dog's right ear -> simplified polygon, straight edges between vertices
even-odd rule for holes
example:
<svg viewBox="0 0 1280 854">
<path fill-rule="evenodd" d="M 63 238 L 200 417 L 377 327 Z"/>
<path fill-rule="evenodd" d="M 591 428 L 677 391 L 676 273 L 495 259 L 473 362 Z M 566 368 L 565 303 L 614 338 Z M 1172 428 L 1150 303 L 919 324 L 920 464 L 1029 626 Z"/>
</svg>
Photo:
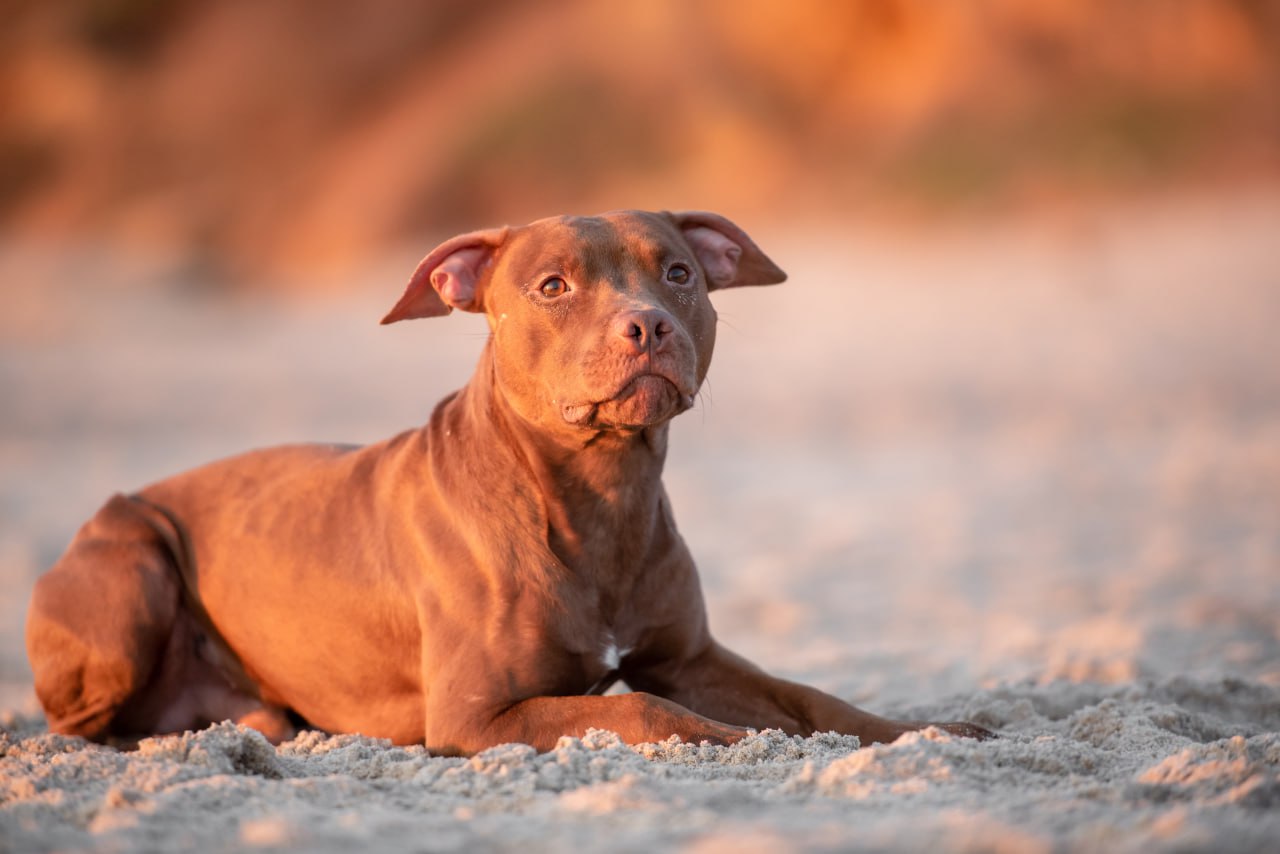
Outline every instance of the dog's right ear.
<svg viewBox="0 0 1280 854">
<path fill-rule="evenodd" d="M 786 273 L 764 254 L 741 228 L 721 215 L 703 211 L 682 211 L 666 213 L 681 231 L 706 272 L 708 290 L 751 285 L 767 285 L 780 283 L 786 280 Z"/>
<path fill-rule="evenodd" d="M 402 297 L 380 323 L 387 324 L 402 320 L 446 315 L 455 308 L 472 312 L 482 312 L 481 287 L 492 265 L 495 250 L 504 242 L 508 229 L 503 227 L 472 232 L 451 238 L 434 249 L 421 261 L 411 277 Z"/>
</svg>

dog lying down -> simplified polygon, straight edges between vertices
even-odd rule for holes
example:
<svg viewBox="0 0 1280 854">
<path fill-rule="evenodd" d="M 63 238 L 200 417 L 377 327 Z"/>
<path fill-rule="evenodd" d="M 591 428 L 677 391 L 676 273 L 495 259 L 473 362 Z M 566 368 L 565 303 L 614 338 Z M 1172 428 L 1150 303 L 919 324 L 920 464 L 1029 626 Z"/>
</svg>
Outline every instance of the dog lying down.
<svg viewBox="0 0 1280 854">
<path fill-rule="evenodd" d="M 230 719 L 257 728 L 275 743 L 292 737 L 297 724 L 424 745 L 435 754 L 464 755 L 504 742 L 525 742 L 543 751 L 592 727 L 613 730 L 631 744 L 677 736 L 689 742 L 731 743 L 759 727 L 797 734 L 834 731 L 881 743 L 929 724 L 881 719 L 815 689 L 770 676 L 717 643 L 710 634 L 695 564 L 677 531 L 661 479 L 671 418 L 690 408 L 710 364 L 717 326 L 709 291 L 782 282 L 786 276 L 739 227 L 717 214 L 628 212 L 557 218 L 454 236 L 427 254 L 383 323 L 444 315 L 454 309 L 485 313 L 491 332 L 471 381 L 437 405 L 426 425 L 366 447 L 295 445 L 255 451 L 206 465 L 110 500 L 81 528 L 61 560 L 36 584 L 25 634 L 37 692 L 52 731 L 119 743 Z M 942 723 L 953 734 L 983 738 L 992 734 L 971 723 Z M 620 679 L 634 692 L 603 696 Z"/>
</svg>

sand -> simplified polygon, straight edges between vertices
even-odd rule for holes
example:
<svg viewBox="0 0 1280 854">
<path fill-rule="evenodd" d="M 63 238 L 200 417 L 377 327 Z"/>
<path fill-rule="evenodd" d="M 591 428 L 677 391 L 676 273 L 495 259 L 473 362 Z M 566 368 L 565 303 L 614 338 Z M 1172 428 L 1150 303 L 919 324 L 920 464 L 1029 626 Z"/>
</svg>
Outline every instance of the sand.
<svg viewBox="0 0 1280 854">
<path fill-rule="evenodd" d="M 307 732 L 278 748 L 234 725 L 148 740 L 131 753 L 46 733 L 20 645 L 23 610 L 33 580 L 107 494 L 244 447 L 300 439 L 369 441 L 424 419 L 434 399 L 466 379 L 484 332 L 472 317 L 377 328 L 414 254 L 388 259 L 345 296 L 229 299 L 189 286 L 191 270 L 85 249 L 0 245 L 0 275 L 9 307 L 0 329 L 0 850 L 607 850 L 1271 851 L 1280 834 L 1280 381 L 1274 335 L 1280 324 L 1280 196 L 1260 190 L 901 233 L 856 223 L 819 229 L 790 223 L 751 230 L 793 278 L 783 287 L 719 294 L 720 338 L 708 390 L 674 430 L 667 482 L 682 530 L 700 564 L 714 629 L 721 640 L 769 669 L 888 715 L 974 720 L 1003 734 L 983 744 L 929 730 L 861 750 L 850 736 L 759 734 L 727 749 L 668 743 L 630 747 L 599 730 L 543 755 L 509 744 L 462 761 L 357 736 Z"/>
</svg>

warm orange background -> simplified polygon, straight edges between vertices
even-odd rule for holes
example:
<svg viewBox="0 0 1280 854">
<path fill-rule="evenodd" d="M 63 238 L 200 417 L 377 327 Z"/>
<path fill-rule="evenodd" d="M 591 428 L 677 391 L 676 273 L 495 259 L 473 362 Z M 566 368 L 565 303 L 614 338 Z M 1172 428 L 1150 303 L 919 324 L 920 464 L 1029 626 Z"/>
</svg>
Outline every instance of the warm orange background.
<svg viewBox="0 0 1280 854">
<path fill-rule="evenodd" d="M 74 237 L 193 255 L 217 281 L 342 281 L 343 270 L 390 246 L 424 246 L 456 230 L 562 212 L 622 207 L 700 207 L 758 222 L 824 214 L 953 215 L 1221 181 L 1248 182 L 1280 172 L 1280 7 L 1265 0 L 981 0 L 963 3 L 928 0 L 698 0 L 694 2 L 513 2 L 509 0 L 201 2 L 193 0 L 9 1 L 0 30 L 0 228 L 25 237 Z"/>
</svg>

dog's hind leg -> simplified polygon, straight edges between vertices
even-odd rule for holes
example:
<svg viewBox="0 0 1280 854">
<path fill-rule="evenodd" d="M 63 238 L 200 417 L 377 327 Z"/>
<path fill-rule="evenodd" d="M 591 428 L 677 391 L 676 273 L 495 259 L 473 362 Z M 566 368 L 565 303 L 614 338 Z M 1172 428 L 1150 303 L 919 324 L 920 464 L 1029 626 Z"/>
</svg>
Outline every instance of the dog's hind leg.
<svg viewBox="0 0 1280 854">
<path fill-rule="evenodd" d="M 37 696 L 45 710 L 50 731 L 104 741 L 120 708 L 148 684 L 169 641 L 180 606 L 180 589 L 171 549 L 156 524 L 157 511 L 122 495 L 113 496 L 80 530 L 58 563 L 37 581 L 28 613 L 26 640 Z"/>
<path fill-rule="evenodd" d="M 232 720 L 254 727 L 275 744 L 292 737 L 296 729 L 285 708 L 265 701 L 237 659 L 184 592 L 179 562 L 185 559 L 181 535 L 173 521 L 158 508 L 142 499 L 116 495 L 82 528 L 57 564 L 37 582 L 28 614 L 26 639 L 37 695 L 45 710 L 50 731 L 123 745 L 135 744 L 138 737 L 198 729 L 217 721 Z"/>
</svg>

